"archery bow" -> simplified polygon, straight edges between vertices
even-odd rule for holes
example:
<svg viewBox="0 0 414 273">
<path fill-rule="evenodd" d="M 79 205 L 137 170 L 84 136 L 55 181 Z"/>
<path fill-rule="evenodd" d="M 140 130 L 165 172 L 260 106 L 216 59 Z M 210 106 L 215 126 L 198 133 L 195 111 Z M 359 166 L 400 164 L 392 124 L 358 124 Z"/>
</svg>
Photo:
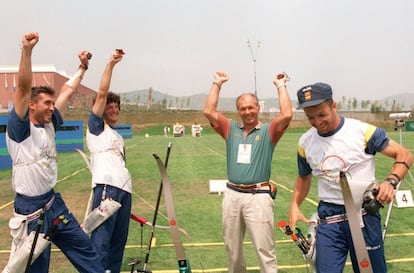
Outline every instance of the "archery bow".
<svg viewBox="0 0 414 273">
<path fill-rule="evenodd" d="M 131 214 L 131 219 L 133 220 L 151 227 L 153 226 L 153 223 L 152 223 L 142 216 L 137 216 L 133 214 Z M 87 156 L 83 151 L 79 149 L 75 149 L 80 155 L 84 161 L 88 168 L 88 169 L 92 175 L 90 161 Z M 90 194 L 85 212 L 84 220 L 85 219 L 91 211 L 92 204 L 93 198 L 93 191 L 91 191 Z M 180 227 L 179 228 L 180 232 L 184 234 L 187 238 L 191 238 L 188 232 L 184 229 Z M 156 224 L 154 228 L 165 229 L 169 229 L 169 226 L 165 226 Z M 144 199 L 142 197 L 138 196 L 139 198 L 148 204 L 148 202 Z M 163 217 L 168 220 L 166 216 L 162 214 Z M 169 144 L 169 149 L 171 148 L 171 144 Z"/>
<path fill-rule="evenodd" d="M 147 267 L 153 239 L 155 229 L 156 225 L 156 222 L 158 214 L 160 201 L 163 188 L 163 184 L 161 180 L 158 193 L 157 200 L 154 213 L 152 226 L 151 229 L 150 238 L 144 263 L 142 269 L 137 271 L 138 272 L 152 272 L 148 270 L 147 271 Z M 163 165 L 163 166 L 165 170 L 168 165 L 169 157 L 171 151 L 172 145 L 170 141 L 167 146 L 167 150 L 166 154 L 165 165 Z M 138 263 L 137 259 L 134 261 L 129 264 L 133 267 L 132 268 L 131 272 L 133 272 L 134 266 L 134 265 Z"/>
<path fill-rule="evenodd" d="M 168 217 L 169 219 L 170 231 L 175 249 L 178 266 L 179 273 L 191 273 L 191 270 L 189 260 L 186 258 L 184 248 L 181 240 L 177 223 L 176 215 L 174 206 L 173 202 L 172 193 L 170 185 L 170 181 L 165 167 L 162 161 L 157 154 L 153 154 L 154 158 L 156 159 L 157 163 L 161 176 L 162 183 L 164 190 L 164 196 L 166 204 Z"/>
<path fill-rule="evenodd" d="M 140 223 L 140 224 L 152 227 L 154 226 L 153 223 L 143 216 L 136 215 L 132 213 L 131 212 L 130 218 L 136 222 Z M 179 227 L 179 231 L 185 235 L 183 236 L 185 236 L 190 239 L 191 238 L 187 231 L 186 230 Z M 169 226 L 168 226 L 156 224 L 155 227 L 155 228 L 162 229 L 168 229 L 171 227 Z M 168 218 L 167 219 L 168 221 Z"/>
<path fill-rule="evenodd" d="M 371 273 L 373 272 L 368 252 L 366 248 L 365 240 L 363 236 L 360 224 L 360 220 L 354 205 L 352 194 L 350 188 L 346 175 L 345 171 L 340 171 L 340 178 L 339 180 L 342 191 L 343 196 L 349 224 L 352 239 L 354 243 L 354 246 L 359 268 L 361 273 Z"/>
<path fill-rule="evenodd" d="M 88 168 L 88 169 L 92 175 L 92 168 L 90 164 L 90 161 L 87 156 L 83 151 L 79 149 L 75 149 L 80 155 L 84 161 Z M 85 212 L 84 219 L 86 219 L 88 215 L 91 211 L 92 204 L 93 200 L 93 190 L 91 190 L 88 200 L 87 205 Z"/>
</svg>

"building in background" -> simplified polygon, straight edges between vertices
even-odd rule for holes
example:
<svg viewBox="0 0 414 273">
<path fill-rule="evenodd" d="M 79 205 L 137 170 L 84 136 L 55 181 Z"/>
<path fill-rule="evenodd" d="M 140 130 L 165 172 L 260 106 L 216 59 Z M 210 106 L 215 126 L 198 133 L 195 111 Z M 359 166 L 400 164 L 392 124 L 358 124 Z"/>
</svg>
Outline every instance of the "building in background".
<svg viewBox="0 0 414 273">
<path fill-rule="evenodd" d="M 0 66 L 0 112 L 8 112 L 12 107 L 18 79 L 18 66 Z M 55 89 L 58 96 L 61 86 L 70 78 L 64 73 L 59 73 L 53 65 L 47 65 L 39 66 L 33 65 L 33 86 L 49 86 Z M 74 108 L 89 108 L 92 103 L 92 99 L 96 93 L 96 91 L 85 86 L 80 85 L 69 104 L 69 107 Z"/>
</svg>

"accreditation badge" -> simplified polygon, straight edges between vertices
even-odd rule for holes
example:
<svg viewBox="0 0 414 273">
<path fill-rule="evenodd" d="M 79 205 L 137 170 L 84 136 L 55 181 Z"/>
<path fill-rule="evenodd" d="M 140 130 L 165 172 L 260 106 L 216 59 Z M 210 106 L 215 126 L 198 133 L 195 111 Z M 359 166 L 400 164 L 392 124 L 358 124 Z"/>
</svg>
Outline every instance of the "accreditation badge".
<svg viewBox="0 0 414 273">
<path fill-rule="evenodd" d="M 250 164 L 251 162 L 251 156 L 252 144 L 239 144 L 238 151 L 237 159 L 237 163 L 242 164 Z"/>
</svg>

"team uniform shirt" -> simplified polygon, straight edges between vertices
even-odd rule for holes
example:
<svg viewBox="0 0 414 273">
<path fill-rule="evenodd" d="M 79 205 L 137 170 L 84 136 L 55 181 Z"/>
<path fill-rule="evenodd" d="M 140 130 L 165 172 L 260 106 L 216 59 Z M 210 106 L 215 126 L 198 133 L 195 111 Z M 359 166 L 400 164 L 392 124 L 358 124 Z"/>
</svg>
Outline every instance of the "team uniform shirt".
<svg viewBox="0 0 414 273">
<path fill-rule="evenodd" d="M 125 165 L 125 158 L 124 139 L 116 130 L 103 121 L 105 120 L 97 116 L 93 113 L 91 113 L 89 120 L 87 133 L 86 136 L 87 145 L 91 155 L 92 179 L 92 187 L 94 187 L 98 184 L 104 184 L 113 186 L 130 193 L 132 192 L 131 177 Z"/>
<path fill-rule="evenodd" d="M 46 193 L 53 189 L 57 180 L 57 170 L 55 136 L 55 128 L 58 128 L 63 122 L 62 118 L 56 107 L 53 113 L 51 122 L 43 125 L 35 125 L 30 121 L 28 111 L 23 119 L 20 119 L 13 108 L 10 114 L 7 127 L 6 142 L 10 156 L 13 162 L 13 167 L 12 186 L 14 191 L 19 194 L 27 196 L 38 196 Z"/>
<path fill-rule="evenodd" d="M 352 193 L 356 208 L 360 210 L 364 191 L 369 185 L 375 181 L 375 153 L 381 151 L 385 148 L 389 141 L 385 131 L 372 125 L 353 119 L 341 117 L 341 121 L 340 125 L 336 130 L 325 135 L 319 135 L 317 131 L 314 127 L 310 129 L 300 138 L 298 146 L 298 167 L 300 176 L 312 175 L 318 177 L 318 190 L 319 200 L 340 205 L 344 205 L 343 197 L 339 181 L 339 171 L 346 171 L 350 188 Z"/>
<path fill-rule="evenodd" d="M 271 123 L 264 124 L 260 123 L 247 134 L 246 138 L 244 135 L 244 129 L 243 124 L 239 124 L 232 120 L 226 119 L 223 115 L 219 114 L 219 126 L 214 128 L 223 138 L 226 126 L 230 125 L 230 131 L 226 139 L 227 171 L 228 180 L 236 184 L 253 184 L 266 181 L 269 181 L 271 172 L 271 163 L 276 141 L 281 137 L 284 131 L 281 131 L 277 138 L 272 141 L 272 137 L 270 135 L 270 129 Z"/>
</svg>

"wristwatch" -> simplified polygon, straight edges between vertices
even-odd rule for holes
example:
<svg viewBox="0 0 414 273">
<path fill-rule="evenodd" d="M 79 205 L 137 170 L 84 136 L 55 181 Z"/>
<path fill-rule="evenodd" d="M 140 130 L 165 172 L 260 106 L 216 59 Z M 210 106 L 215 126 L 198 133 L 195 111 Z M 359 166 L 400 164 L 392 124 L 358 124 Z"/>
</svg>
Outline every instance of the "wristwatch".
<svg viewBox="0 0 414 273">
<path fill-rule="evenodd" d="M 395 190 L 397 187 L 398 182 L 394 179 L 393 178 L 389 178 L 389 177 L 384 180 L 386 181 L 391 185 L 392 185 Z"/>
</svg>

